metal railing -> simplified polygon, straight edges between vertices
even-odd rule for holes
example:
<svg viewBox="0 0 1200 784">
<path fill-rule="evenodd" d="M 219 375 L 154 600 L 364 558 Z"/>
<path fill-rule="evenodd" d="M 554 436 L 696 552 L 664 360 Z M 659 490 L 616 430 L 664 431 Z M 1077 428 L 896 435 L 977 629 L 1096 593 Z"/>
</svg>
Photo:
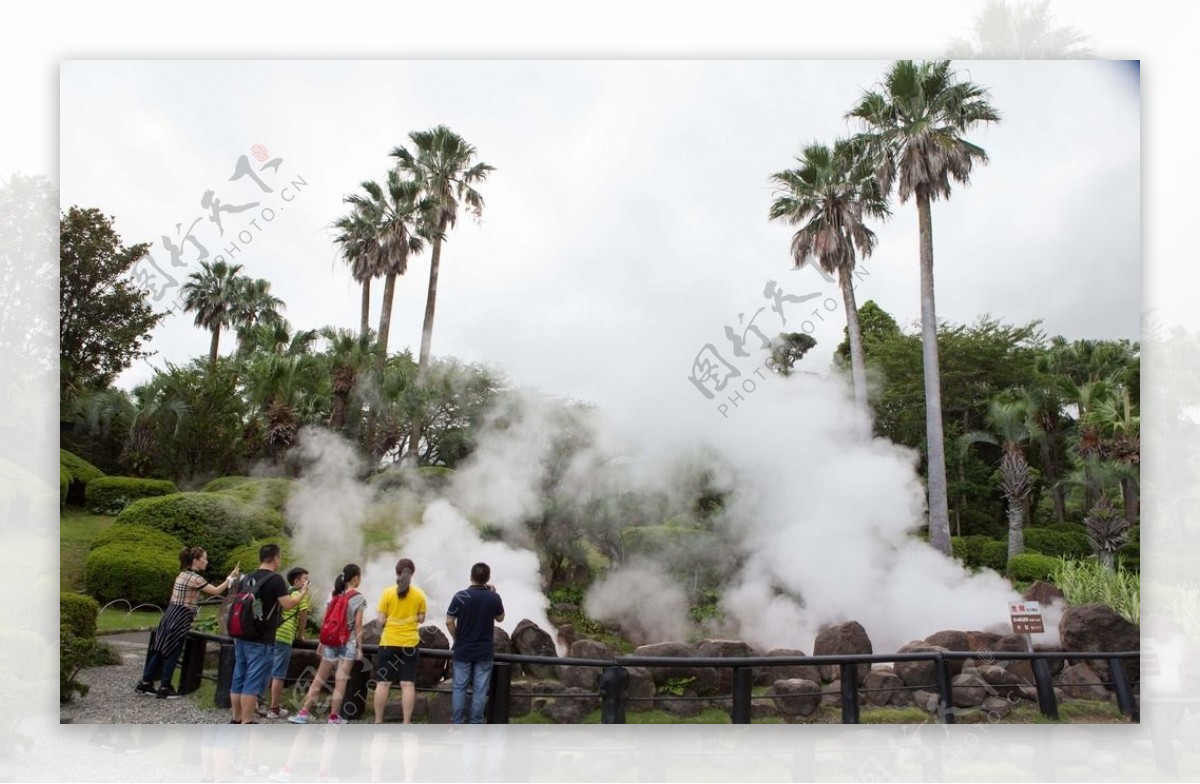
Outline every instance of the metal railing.
<svg viewBox="0 0 1200 784">
<path fill-rule="evenodd" d="M 599 698 L 602 724 L 623 724 L 629 702 L 640 699 L 629 697 L 629 668 L 732 669 L 732 694 L 708 696 L 703 700 L 731 700 L 730 717 L 733 724 L 751 724 L 752 700 L 801 695 L 752 695 L 755 668 L 838 666 L 841 686 L 839 697 L 842 724 L 858 724 L 860 719 L 858 668 L 878 663 L 931 662 L 935 683 L 929 685 L 938 698 L 938 721 L 951 725 L 955 720 L 951 663 L 957 661 L 1030 661 L 1035 687 L 1038 706 L 1045 718 L 1060 719 L 1049 662 L 1056 660 L 1106 662 L 1110 680 L 1085 685 L 1113 686 L 1119 710 L 1134 722 L 1140 721 L 1138 703 L 1121 662 L 1140 657 L 1140 652 L 924 651 L 911 653 L 759 657 L 674 657 L 618 656 L 611 659 L 593 659 L 496 653 L 487 711 L 488 723 L 508 723 L 513 697 Z M 180 694 L 188 694 L 198 689 L 203 679 L 216 677 L 216 706 L 228 708 L 234 661 L 234 639 L 194 630 L 189 632 L 181 664 Z M 579 694 L 512 693 L 513 666 L 523 664 L 600 668 L 596 693 Z M 355 662 L 348 685 L 342 715 L 351 719 L 362 717 L 369 696 L 370 670 L 361 662 Z M 204 663 L 209 642 L 219 645 L 216 676 L 204 674 Z M 453 654 L 447 649 L 420 648 L 421 658 L 450 659 Z M 295 641 L 295 649 L 316 650 L 316 641 Z M 363 645 L 364 656 L 378 652 L 377 645 Z M 820 691 L 807 694 L 824 698 L 826 693 Z M 922 687 L 905 685 L 903 689 L 913 691 Z M 422 689 L 445 693 L 445 689 Z M 901 690 L 898 685 L 884 690 Z M 655 701 L 672 699 L 660 696 Z"/>
</svg>

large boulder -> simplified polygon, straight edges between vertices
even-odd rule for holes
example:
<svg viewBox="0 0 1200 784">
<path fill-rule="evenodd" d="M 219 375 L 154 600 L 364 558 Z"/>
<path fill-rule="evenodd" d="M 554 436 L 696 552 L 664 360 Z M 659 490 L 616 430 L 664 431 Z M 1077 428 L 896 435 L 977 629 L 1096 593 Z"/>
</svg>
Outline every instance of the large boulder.
<svg viewBox="0 0 1200 784">
<path fill-rule="evenodd" d="M 988 691 L 993 696 L 998 696 L 1006 699 L 1015 694 L 1019 697 L 1022 692 L 1022 687 L 1027 687 L 1032 684 L 1018 675 L 1010 668 L 997 664 L 978 667 L 976 673 L 992 688 Z"/>
<path fill-rule="evenodd" d="M 520 655 L 551 657 L 557 658 L 558 654 L 553 638 L 530 619 L 523 619 L 516 627 L 511 637 L 513 652 Z M 557 666 L 549 664 L 537 664 L 525 663 L 521 665 L 526 675 L 537 678 L 554 678 L 558 676 Z"/>
<path fill-rule="evenodd" d="M 787 665 L 783 666 L 762 668 L 764 672 L 764 680 L 761 684 L 756 676 L 756 685 L 768 685 L 776 680 L 799 679 L 807 679 L 818 683 L 822 682 L 823 667 L 815 665 Z M 802 649 L 776 648 L 767 652 L 767 657 L 782 657 L 791 658 L 808 656 Z"/>
<path fill-rule="evenodd" d="M 415 684 L 419 688 L 431 688 L 436 686 L 444 679 L 448 679 L 452 670 L 451 660 L 429 656 L 421 656 L 418 662 Z M 425 649 L 450 650 L 450 642 L 442 630 L 435 626 L 429 625 L 420 627 L 419 631 L 420 639 L 420 646 Z"/>
<path fill-rule="evenodd" d="M 1064 669 L 1058 679 L 1058 683 L 1067 697 L 1078 699 L 1103 700 L 1108 699 L 1108 693 L 1105 687 L 1099 684 L 1103 679 L 1099 672 L 1087 663 L 1078 663 Z"/>
<path fill-rule="evenodd" d="M 564 665 L 559 668 L 559 677 L 565 685 L 592 691 L 596 690 L 602 668 L 593 666 L 570 666 Z M 606 644 L 592 640 L 578 640 L 569 647 L 568 658 L 581 659 L 613 659 L 614 651 Z"/>
<path fill-rule="evenodd" d="M 789 716 L 806 716 L 815 711 L 822 701 L 822 692 L 819 684 L 813 681 L 804 679 L 782 679 L 774 682 L 773 687 L 773 701 L 776 708 L 783 714 Z"/>
<path fill-rule="evenodd" d="M 968 672 L 964 672 L 953 678 L 952 683 L 952 701 L 955 708 L 973 708 L 981 706 L 984 700 L 990 695 L 985 681 L 976 674 Z"/>
<path fill-rule="evenodd" d="M 747 658 L 757 655 L 751 646 L 743 641 L 707 639 L 700 642 L 696 647 L 696 656 L 704 658 Z M 718 680 L 716 691 L 722 694 L 732 693 L 734 667 L 723 667 L 717 669 Z"/>
<path fill-rule="evenodd" d="M 904 681 L 890 669 L 873 669 L 867 673 L 863 687 L 862 696 L 865 703 L 874 706 L 882 706 L 890 704 L 903 704 L 908 698 L 908 693 Z"/>
<path fill-rule="evenodd" d="M 849 654 L 873 654 L 872 644 L 863 626 L 854 620 L 834 626 L 828 627 L 819 632 L 814 643 L 813 656 Z M 831 681 L 840 677 L 840 667 L 828 665 L 822 667 L 824 679 Z M 869 665 L 858 665 L 857 681 L 860 686 L 865 680 Z"/>
<path fill-rule="evenodd" d="M 943 630 L 927 636 L 924 641 L 928 644 L 940 647 L 950 651 L 967 651 L 972 649 L 968 645 L 968 639 L 967 632 L 952 630 Z"/>
<path fill-rule="evenodd" d="M 627 694 L 627 710 L 631 712 L 645 712 L 653 709 L 656 687 L 651 669 L 640 667 L 626 667 L 630 679 Z"/>
<path fill-rule="evenodd" d="M 541 710 L 542 714 L 560 724 L 579 724 L 593 710 L 599 707 L 599 698 L 592 692 L 586 689 L 567 686 L 559 694 L 564 696 L 557 696 Z"/>
<path fill-rule="evenodd" d="M 1050 583 L 1041 580 L 1037 580 L 1030 585 L 1023 595 L 1023 599 L 1027 601 L 1035 601 L 1044 606 L 1057 602 L 1062 602 L 1064 598 L 1063 592 L 1056 586 Z"/>
<path fill-rule="evenodd" d="M 1059 622 L 1059 634 L 1063 650 L 1070 652 L 1111 652 L 1140 650 L 1140 628 L 1126 620 L 1107 606 L 1096 603 L 1066 608 Z M 1131 683 L 1137 680 L 1140 666 L 1138 658 L 1122 660 L 1127 681 Z M 1101 674 L 1103 680 L 1109 680 L 1107 663 L 1101 659 L 1088 662 Z"/>
<path fill-rule="evenodd" d="M 677 666 L 657 667 L 650 668 L 656 685 L 660 689 L 664 687 L 683 684 L 701 695 L 710 695 L 715 692 L 719 679 L 715 668 L 691 667 L 682 664 Z M 662 642 L 637 647 L 630 656 L 639 657 L 695 658 L 695 651 L 689 646 L 680 642 Z"/>
<path fill-rule="evenodd" d="M 935 665 L 932 660 L 902 661 L 894 663 L 894 673 L 911 689 L 924 689 L 936 692 Z M 922 641 L 914 641 L 901 646 L 897 653 L 928 653 L 945 652 L 945 648 Z M 962 661 L 948 661 L 950 677 L 957 675 L 962 669 Z"/>
<path fill-rule="evenodd" d="M 493 635 L 494 654 L 509 654 L 514 653 L 513 644 L 509 635 L 501 626 L 495 624 Z"/>
</svg>

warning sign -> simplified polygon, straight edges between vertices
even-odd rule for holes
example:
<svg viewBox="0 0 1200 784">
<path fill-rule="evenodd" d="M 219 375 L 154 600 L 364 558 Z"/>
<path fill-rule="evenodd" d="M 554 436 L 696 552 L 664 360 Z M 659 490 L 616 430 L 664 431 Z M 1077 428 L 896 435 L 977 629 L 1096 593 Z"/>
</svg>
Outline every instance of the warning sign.
<svg viewBox="0 0 1200 784">
<path fill-rule="evenodd" d="M 1010 618 L 1013 632 L 1017 634 L 1044 633 L 1045 629 L 1039 603 L 1035 601 L 1015 601 L 1009 603 Z"/>
</svg>

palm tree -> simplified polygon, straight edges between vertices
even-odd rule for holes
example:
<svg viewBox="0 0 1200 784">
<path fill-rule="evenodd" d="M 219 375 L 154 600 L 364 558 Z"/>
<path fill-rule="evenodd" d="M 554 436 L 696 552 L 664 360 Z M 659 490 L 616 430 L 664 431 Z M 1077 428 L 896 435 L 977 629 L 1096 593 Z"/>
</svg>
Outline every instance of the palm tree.
<svg viewBox="0 0 1200 784">
<path fill-rule="evenodd" d="M 1132 401 L 1132 392 L 1128 386 L 1123 386 L 1118 394 L 1097 403 L 1092 409 L 1090 419 L 1099 429 L 1102 439 L 1100 454 L 1122 468 L 1119 474 L 1125 517 L 1130 526 L 1137 524 L 1139 513 L 1139 501 L 1137 483 L 1138 470 L 1140 466 L 1140 417 L 1137 406 Z"/>
<path fill-rule="evenodd" d="M 838 275 L 846 312 L 854 391 L 857 407 L 868 423 L 870 415 L 866 383 L 865 360 L 852 281 L 858 254 L 868 258 L 876 244 L 876 235 L 863 223 L 866 216 L 885 218 L 890 212 L 867 158 L 855 155 L 850 143 L 838 141 L 832 149 L 822 144 L 808 145 L 797 160 L 799 167 L 774 174 L 771 179 L 778 187 L 778 194 L 770 209 L 770 219 L 801 226 L 792 238 L 791 253 L 797 269 L 813 258 L 828 273 Z"/>
<path fill-rule="evenodd" d="M 374 354 L 370 334 L 355 334 L 347 330 L 326 327 L 319 331 L 327 342 L 327 349 L 331 386 L 331 398 L 329 428 L 339 432 L 345 427 L 350 397 L 358 381 L 359 375 L 370 366 Z"/>
<path fill-rule="evenodd" d="M 371 281 L 379 275 L 374 264 L 378 258 L 376 220 L 369 208 L 356 208 L 347 215 L 337 220 L 333 227 L 339 231 L 334 240 L 340 245 L 343 259 L 350 267 L 352 276 L 362 287 L 360 335 L 366 335 L 369 330 L 369 317 Z"/>
<path fill-rule="evenodd" d="M 495 167 L 476 161 L 476 149 L 444 125 L 440 125 L 428 131 L 409 133 L 414 152 L 400 146 L 393 149 L 391 156 L 397 159 L 396 168 L 410 175 L 427 201 L 427 208 L 424 212 L 422 232 L 432 243 L 431 268 L 418 365 L 417 388 L 423 384 L 428 371 L 442 245 L 447 231 L 455 225 L 460 203 L 477 219 L 481 216 L 484 205 L 483 197 L 473 186 L 484 181 Z M 418 411 L 411 424 L 408 458 L 416 463 L 423 422 Z"/>
<path fill-rule="evenodd" d="M 919 224 L 922 331 L 926 405 L 927 467 L 931 544 L 946 555 L 951 553 L 934 293 L 931 201 L 951 195 L 951 180 L 967 184 L 975 162 L 986 163 L 986 151 L 963 138 L 963 134 L 980 123 L 999 122 L 1000 116 L 987 100 L 987 92 L 969 81 L 957 81 L 948 61 L 923 62 L 901 61 L 894 64 L 882 81 L 880 92 L 866 92 L 848 115 L 866 128 L 856 139 L 874 156 L 880 188 L 888 194 L 895 184 L 902 204 L 915 197 Z"/>
<path fill-rule="evenodd" d="M 286 307 L 284 301 L 270 293 L 271 283 L 265 279 L 252 279 L 245 277 L 238 277 L 230 314 L 230 322 L 237 329 L 239 341 L 239 351 L 241 351 L 248 332 L 259 325 L 270 325 L 279 323 L 283 320 L 281 312 Z"/>
<path fill-rule="evenodd" d="M 185 312 L 196 312 L 194 325 L 213 331 L 210 349 L 210 362 L 215 362 L 218 355 L 219 340 L 221 328 L 231 326 L 231 318 L 237 295 L 240 289 L 239 276 L 242 266 L 219 261 L 212 263 L 201 261 L 202 271 L 192 273 L 182 287 Z"/>
<path fill-rule="evenodd" d="M 1009 531 L 1008 556 L 1010 560 L 1024 550 L 1023 528 L 1026 521 L 1028 499 L 1033 487 L 1033 479 L 1024 450 L 1025 445 L 1040 438 L 1040 432 L 1026 401 L 1007 402 L 991 401 L 985 420 L 989 431 L 976 431 L 963 435 L 960 442 L 964 453 L 971 444 L 988 443 L 1001 449 L 1000 471 L 1000 489 L 1006 500 Z"/>
</svg>

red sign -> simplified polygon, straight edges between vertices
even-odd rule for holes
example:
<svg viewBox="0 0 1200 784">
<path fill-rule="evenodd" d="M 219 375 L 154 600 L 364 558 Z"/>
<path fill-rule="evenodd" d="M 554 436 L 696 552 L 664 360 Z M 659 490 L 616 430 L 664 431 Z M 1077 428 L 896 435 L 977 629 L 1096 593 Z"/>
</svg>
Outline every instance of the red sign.
<svg viewBox="0 0 1200 784">
<path fill-rule="evenodd" d="M 1010 618 L 1014 634 L 1044 633 L 1045 630 L 1039 603 L 1035 601 L 1014 601 L 1009 603 Z"/>
</svg>

